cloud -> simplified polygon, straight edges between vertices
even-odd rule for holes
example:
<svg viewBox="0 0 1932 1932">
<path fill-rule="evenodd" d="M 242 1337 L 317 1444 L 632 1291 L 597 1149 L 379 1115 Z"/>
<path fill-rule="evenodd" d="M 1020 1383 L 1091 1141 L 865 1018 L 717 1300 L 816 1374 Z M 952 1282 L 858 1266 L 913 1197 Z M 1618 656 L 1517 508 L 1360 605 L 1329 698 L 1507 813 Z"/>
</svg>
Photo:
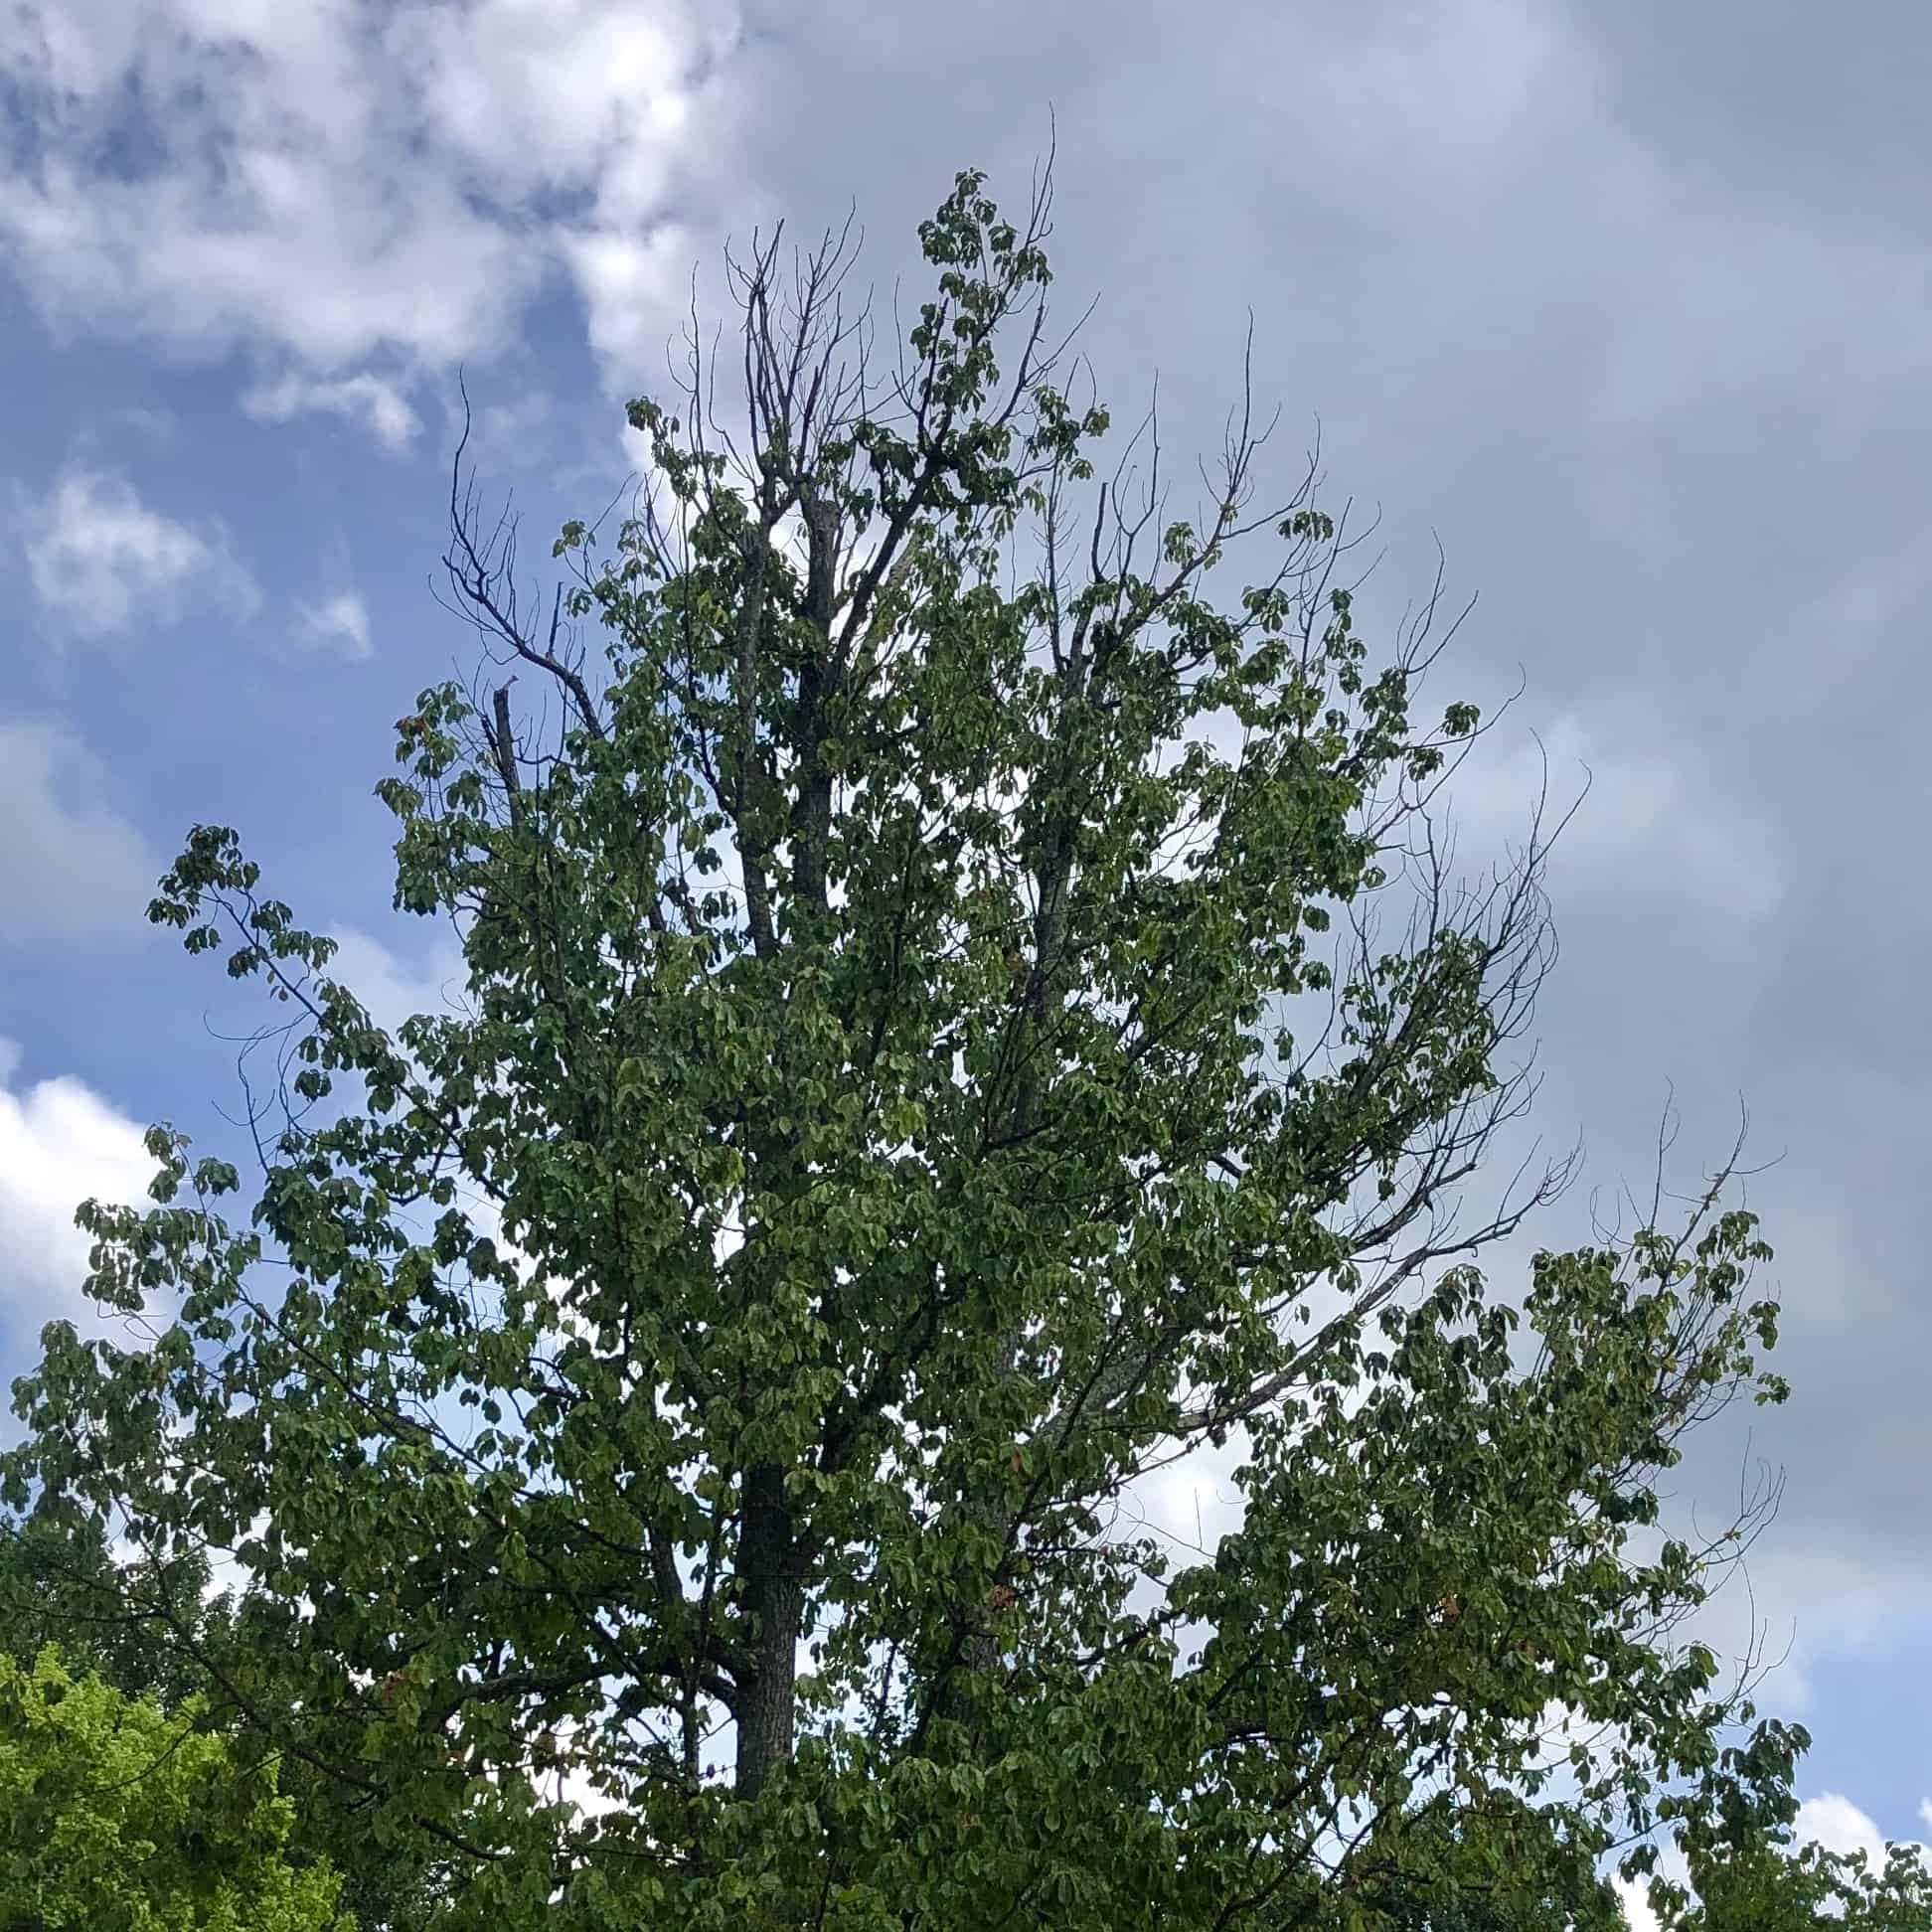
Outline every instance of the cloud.
<svg viewBox="0 0 1932 1932">
<path fill-rule="evenodd" d="M 1659 1932 L 1660 1922 L 1648 1902 L 1647 1885 L 1642 1881 L 1632 1881 L 1613 1876 L 1611 1883 L 1617 1895 L 1626 1921 L 1632 1932 Z"/>
<path fill-rule="evenodd" d="M 73 452 L 80 459 L 93 458 L 98 452 L 122 449 L 132 440 L 153 449 L 164 449 L 174 442 L 181 424 L 173 409 L 139 403 L 82 404 L 72 419 Z"/>
<path fill-rule="evenodd" d="M 421 427 L 419 418 L 397 384 L 367 373 L 330 381 L 291 373 L 248 392 L 242 401 L 244 411 L 259 421 L 282 423 L 304 412 L 321 411 L 361 420 L 384 446 L 396 452 L 405 447 Z"/>
<path fill-rule="evenodd" d="M 1777 907 L 1782 882 L 1769 840 L 1704 779 L 1692 748 L 1662 742 L 1610 717 L 1586 725 L 1578 715 L 1565 713 L 1539 738 L 1506 724 L 1508 749 L 1480 747 L 1448 791 L 1450 817 L 1460 833 L 1471 834 L 1483 860 L 1509 840 L 1521 841 L 1539 795 L 1547 788 L 1546 831 L 1587 790 L 1555 849 L 1551 878 L 1585 877 L 1594 890 L 1686 897 L 1743 919 L 1759 919 Z"/>
<path fill-rule="evenodd" d="M 308 647 L 331 650 L 351 660 L 367 659 L 372 653 L 370 622 L 362 597 L 352 590 L 331 596 L 318 605 L 296 604 L 298 641 Z"/>
<path fill-rule="evenodd" d="M 630 372 L 641 378 L 655 376 L 662 365 L 668 337 L 667 326 L 691 266 L 695 240 L 684 228 L 666 225 L 642 235 L 613 222 L 566 237 L 564 253 L 584 300 L 590 346 L 608 373 Z"/>
<path fill-rule="evenodd" d="M 8 829 L 0 848 L 0 896 L 10 909 L 0 924 L 0 945 L 76 940 L 134 928 L 160 869 L 143 836 L 102 801 L 109 788 L 108 770 L 65 727 L 47 721 L 0 719 L 0 820 Z"/>
<path fill-rule="evenodd" d="M 466 985 L 464 960 L 454 939 L 442 934 L 420 959 L 408 961 L 371 934 L 345 926 L 329 933 L 339 949 L 327 969 L 329 976 L 347 988 L 363 1004 L 377 1025 L 393 1036 L 403 1021 L 420 1013 L 439 1015 L 461 1012 Z"/>
<path fill-rule="evenodd" d="M 88 1259 L 89 1237 L 73 1224 L 76 1206 L 89 1196 L 116 1203 L 142 1202 L 155 1167 L 142 1145 L 142 1129 L 80 1081 L 63 1075 L 16 1087 L 20 1053 L 12 1042 L 0 1042 L 0 1322 L 16 1351 L 48 1321 L 62 1317 L 87 1327 L 92 1312 L 80 1294 Z"/>
<path fill-rule="evenodd" d="M 16 490 L 12 521 L 38 603 L 64 629 L 90 640 L 129 630 L 137 623 L 167 625 L 195 606 L 219 602 L 245 616 L 259 608 L 261 594 L 246 571 L 230 554 L 227 537 L 217 525 L 198 531 L 147 506 L 127 480 L 82 466 L 70 466 L 38 503 Z"/>
<path fill-rule="evenodd" d="M 1798 1842 L 1816 1842 L 1830 1852 L 1842 1855 L 1864 1853 L 1869 1870 L 1881 1873 L 1886 1863 L 1885 1836 L 1870 1817 L 1845 1795 L 1834 1792 L 1824 1792 L 1800 1805 L 1793 1829 Z M 1920 1815 L 1932 1825 L 1932 1803 L 1921 1802 Z"/>
<path fill-rule="evenodd" d="M 613 265 L 678 200 L 700 127 L 713 142 L 729 114 L 725 60 L 741 36 L 735 8 L 695 0 L 458 0 L 370 10 L 338 0 L 281 8 L 246 0 L 166 0 L 132 11 L 118 0 L 30 0 L 0 17 L 0 63 L 28 161 L 0 178 L 0 248 L 50 325 L 68 331 L 128 336 L 211 361 L 239 347 L 283 374 L 250 392 L 246 407 L 273 420 L 314 407 L 354 414 L 393 447 L 406 440 L 411 411 L 400 384 L 362 369 L 371 358 L 418 372 L 506 347 L 523 310 L 556 271 L 578 276 L 596 340 L 622 330 L 609 306 L 635 295 L 639 274 Z"/>
</svg>

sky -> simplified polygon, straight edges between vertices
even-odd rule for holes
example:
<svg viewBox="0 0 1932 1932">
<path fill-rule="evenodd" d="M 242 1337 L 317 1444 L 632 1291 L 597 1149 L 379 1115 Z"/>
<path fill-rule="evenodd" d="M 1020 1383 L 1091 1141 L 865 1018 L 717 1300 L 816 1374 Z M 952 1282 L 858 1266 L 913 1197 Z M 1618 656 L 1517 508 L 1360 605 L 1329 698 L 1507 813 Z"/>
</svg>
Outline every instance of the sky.
<svg viewBox="0 0 1932 1932">
<path fill-rule="evenodd" d="M 157 1118 L 221 1145 L 240 1101 L 232 1038 L 257 1017 L 141 912 L 191 823 L 232 823 L 302 921 L 345 938 L 344 975 L 381 1015 L 436 1003 L 456 964 L 449 935 L 389 911 L 389 816 L 370 793 L 417 690 L 474 665 L 473 642 L 433 599 L 462 369 L 483 482 L 516 492 L 538 560 L 557 523 L 603 508 L 635 459 L 621 403 L 657 386 L 680 315 L 715 286 L 720 242 L 782 217 L 808 235 L 857 211 L 881 303 L 916 269 L 914 229 L 965 165 L 1016 204 L 1054 141 L 1056 289 L 1120 420 L 1138 414 L 1157 375 L 1169 447 L 1216 449 L 1251 321 L 1256 391 L 1282 406 L 1282 480 L 1319 432 L 1328 503 L 1380 519 L 1361 627 L 1386 637 L 1443 554 L 1452 591 L 1479 599 L 1437 678 L 1487 707 L 1523 691 L 1454 796 L 1472 852 L 1517 828 L 1544 772 L 1559 800 L 1589 788 L 1548 879 L 1563 952 L 1537 1015 L 1540 1131 L 1586 1145 L 1585 1180 L 1537 1231 L 1552 1245 L 1587 1236 L 1590 1194 L 1647 1187 L 1666 1106 L 1681 1117 L 1672 1175 L 1690 1187 L 1749 1112 L 1750 1201 L 1774 1246 L 1791 1403 L 1714 1432 L 1677 1476 L 1680 1508 L 1716 1513 L 1759 1466 L 1783 1473 L 1782 1508 L 1708 1625 L 1734 1651 L 1756 1634 L 1774 1661 L 1759 1703 L 1808 1725 L 1807 1826 L 1836 1844 L 1932 1830 L 1932 1408 L 1919 1391 L 1932 1326 L 1921 1270 L 1932 1236 L 1922 1096 L 1932 1041 L 1921 985 L 1932 934 L 1921 831 L 1929 816 L 1932 366 L 1922 102 L 1932 81 L 1932 21 L 1905 0 L 1843 9 L 1831 34 L 1790 0 L 1155 4 L 677 4 L 673 1 L 29 0 L 0 12 L 0 1371 L 29 1368 L 42 1322 L 77 1309 L 80 1196 L 137 1197 L 150 1171 L 138 1133 Z"/>
</svg>

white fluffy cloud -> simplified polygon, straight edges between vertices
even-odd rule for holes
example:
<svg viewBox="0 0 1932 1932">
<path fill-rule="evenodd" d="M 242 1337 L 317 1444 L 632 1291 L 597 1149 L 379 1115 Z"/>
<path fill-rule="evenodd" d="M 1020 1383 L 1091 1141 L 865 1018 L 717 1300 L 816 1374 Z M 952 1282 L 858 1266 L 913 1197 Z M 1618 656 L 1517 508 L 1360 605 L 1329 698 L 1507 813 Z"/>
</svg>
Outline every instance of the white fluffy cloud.
<svg viewBox="0 0 1932 1932">
<path fill-rule="evenodd" d="M 0 181 L 0 246 L 48 319 L 59 328 L 130 335 L 213 358 L 242 347 L 264 373 L 246 406 L 273 420 L 313 407 L 357 415 L 386 443 L 405 442 L 414 415 L 398 381 L 363 366 L 419 371 L 503 347 L 525 305 L 556 268 L 578 279 L 594 341 L 626 340 L 638 301 L 673 294 L 656 232 L 687 174 L 697 127 L 713 142 L 729 112 L 724 64 L 741 35 L 734 7 L 710 0 L 452 0 L 371 9 L 343 0 L 288 6 L 260 0 L 31 0 L 0 15 L 0 64 L 31 160 Z M 131 165 L 102 166 L 108 133 Z"/>
<path fill-rule="evenodd" d="M 0 1041 L 0 1324 L 15 1352 L 49 1320 L 66 1317 L 85 1326 L 92 1312 L 80 1293 L 87 1263 L 89 1238 L 73 1224 L 79 1202 L 91 1196 L 117 1203 L 141 1202 L 155 1167 L 142 1145 L 142 1129 L 79 1080 L 59 1075 L 17 1085 L 20 1051 L 12 1042 Z"/>
<path fill-rule="evenodd" d="M 1825 1791 L 1801 1804 L 1793 1829 L 1799 1841 L 1816 1842 L 1830 1852 L 1843 1855 L 1863 1852 L 1872 1872 L 1882 1871 L 1886 1863 L 1885 1837 L 1871 1818 L 1844 1794 Z M 1920 1816 L 1932 1826 L 1932 1801 L 1921 1801 Z"/>
<path fill-rule="evenodd" d="M 396 383 L 367 372 L 332 381 L 288 372 L 275 382 L 258 385 L 243 396 L 242 406 L 247 414 L 264 422 L 283 422 L 307 411 L 331 412 L 363 423 L 387 449 L 400 450 L 407 445 L 420 427 L 419 418 Z"/>
<path fill-rule="evenodd" d="M 260 594 L 248 573 L 232 556 L 225 533 L 216 525 L 197 530 L 149 507 L 126 479 L 84 466 L 69 466 L 39 501 L 16 490 L 12 522 L 36 598 L 47 615 L 63 629 L 85 638 L 100 638 L 146 624 L 174 622 L 191 607 L 218 604 L 244 616 L 259 608 Z"/>
<path fill-rule="evenodd" d="M 346 590 L 315 604 L 297 604 L 295 612 L 298 641 L 309 648 L 328 650 L 354 660 L 367 659 L 372 653 L 370 619 L 360 594 Z"/>
<path fill-rule="evenodd" d="M 346 987 L 361 1001 L 377 1025 L 393 1035 L 404 1020 L 420 1013 L 447 1014 L 462 1011 L 466 985 L 461 951 L 453 937 L 442 934 L 421 958 L 410 963 L 378 939 L 356 928 L 340 928 L 329 934 L 339 947 L 327 970 L 330 977 Z"/>
<path fill-rule="evenodd" d="M 107 771 L 67 728 L 48 721 L 0 718 L 0 820 L 9 830 L 0 845 L 0 894 L 10 909 L 0 924 L 0 945 L 73 940 L 108 932 L 129 932 L 138 924 L 159 868 L 142 835 L 101 800 L 107 788 Z"/>
</svg>

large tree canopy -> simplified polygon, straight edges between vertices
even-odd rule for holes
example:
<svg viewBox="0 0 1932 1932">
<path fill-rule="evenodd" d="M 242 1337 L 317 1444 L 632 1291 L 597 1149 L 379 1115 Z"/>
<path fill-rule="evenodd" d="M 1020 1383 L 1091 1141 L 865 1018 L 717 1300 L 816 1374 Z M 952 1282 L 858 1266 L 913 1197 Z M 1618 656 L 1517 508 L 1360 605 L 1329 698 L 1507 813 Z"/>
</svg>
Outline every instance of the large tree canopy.
<svg viewBox="0 0 1932 1932">
<path fill-rule="evenodd" d="M 1471 1258 L 1549 1191 L 1476 1197 L 1482 1153 L 1530 1092 L 1516 1046 L 1548 956 L 1536 826 L 1514 863 L 1459 885 L 1437 831 L 1439 794 L 1480 727 L 1473 705 L 1418 711 L 1442 638 L 1428 610 L 1375 658 L 1357 631 L 1349 537 L 1300 486 L 1266 501 L 1262 437 L 1241 407 L 1194 518 L 1174 515 L 1153 421 L 1101 472 L 1108 422 L 1046 319 L 1046 195 L 1009 223 L 967 174 L 921 233 L 934 286 L 891 354 L 845 290 L 845 239 L 790 257 L 773 237 L 733 262 L 742 354 L 721 369 L 694 331 L 681 402 L 632 404 L 650 474 L 621 528 L 565 527 L 554 554 L 576 573 L 535 604 L 459 463 L 448 561 L 455 599 L 522 682 L 425 691 L 399 726 L 397 903 L 456 921 L 468 970 L 462 1006 L 383 1033 L 227 828 L 196 827 L 151 910 L 292 1015 L 257 1124 L 264 1179 L 250 1219 L 226 1214 L 240 1175 L 158 1127 L 153 1207 L 88 1206 L 94 1296 L 165 1324 L 152 1347 L 83 1342 L 58 1323 L 16 1400 L 32 1436 L 8 1467 L 12 1503 L 90 1512 L 156 1559 L 215 1549 L 246 1572 L 245 1643 L 220 1658 L 180 1631 L 218 1707 L 317 1773 L 370 1836 L 428 1839 L 466 1874 L 443 1907 L 463 1923 L 974 1928 L 1394 1924 L 1401 1901 L 1556 1885 L 1592 1911 L 1591 1860 L 1651 1821 L 1662 1784 L 1708 1771 L 1739 1705 L 1707 1651 L 1671 1640 L 1743 1525 L 1696 1550 L 1658 1532 L 1654 1481 L 1685 1431 L 1759 1373 L 1775 1311 L 1745 1292 L 1762 1243 L 1719 1181 L 1684 1225 L 1534 1261 L 1516 1308 L 1490 1301 Z M 1137 1480 L 1195 1447 L 1235 1445 L 1239 1525 L 1210 1551 L 1178 1548 L 1136 1516 Z"/>
</svg>

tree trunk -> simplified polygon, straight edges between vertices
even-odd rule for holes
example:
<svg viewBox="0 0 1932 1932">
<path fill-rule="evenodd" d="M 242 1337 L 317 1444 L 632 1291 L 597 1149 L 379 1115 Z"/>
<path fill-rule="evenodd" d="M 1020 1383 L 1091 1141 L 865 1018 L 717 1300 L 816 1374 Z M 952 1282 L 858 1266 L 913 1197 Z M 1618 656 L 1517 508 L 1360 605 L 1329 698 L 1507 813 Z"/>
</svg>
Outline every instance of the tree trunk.
<svg viewBox="0 0 1932 1932">
<path fill-rule="evenodd" d="M 754 1618 L 753 1669 L 743 1685 L 736 1714 L 737 1742 L 735 1785 L 739 1797 L 756 1797 L 775 1768 L 790 1760 L 794 1749 L 796 1653 L 803 1602 L 803 1583 L 797 1569 L 793 1516 L 785 1501 L 782 1466 L 769 1462 L 756 1465 L 745 1476 L 744 1519 L 739 1560 L 746 1606 Z"/>
</svg>

